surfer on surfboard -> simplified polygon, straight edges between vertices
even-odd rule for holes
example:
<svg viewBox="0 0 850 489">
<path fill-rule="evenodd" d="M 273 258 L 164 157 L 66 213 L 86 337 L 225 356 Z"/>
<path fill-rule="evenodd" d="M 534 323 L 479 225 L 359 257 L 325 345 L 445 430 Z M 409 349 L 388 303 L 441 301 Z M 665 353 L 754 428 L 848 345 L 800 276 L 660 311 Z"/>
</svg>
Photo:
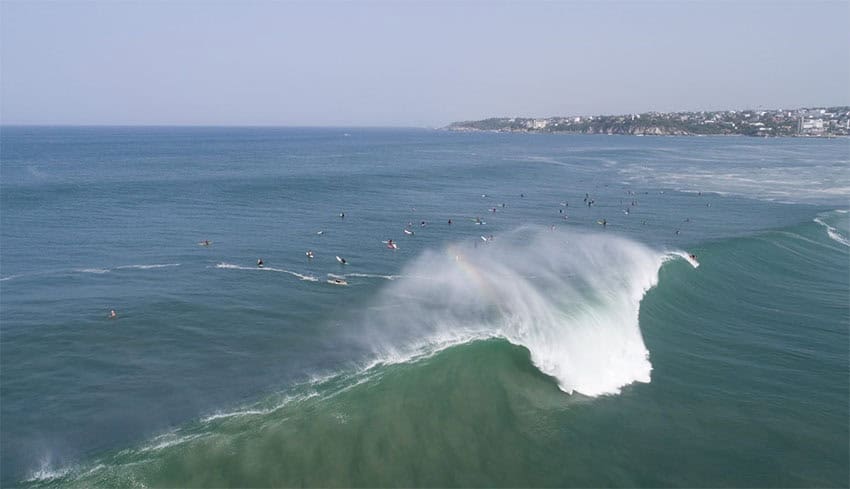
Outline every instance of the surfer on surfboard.
<svg viewBox="0 0 850 489">
<path fill-rule="evenodd" d="M 264 263 L 262 259 L 263 258 L 259 258 L 257 262 L 257 267 L 259 268 L 263 268 L 264 264 Z"/>
</svg>

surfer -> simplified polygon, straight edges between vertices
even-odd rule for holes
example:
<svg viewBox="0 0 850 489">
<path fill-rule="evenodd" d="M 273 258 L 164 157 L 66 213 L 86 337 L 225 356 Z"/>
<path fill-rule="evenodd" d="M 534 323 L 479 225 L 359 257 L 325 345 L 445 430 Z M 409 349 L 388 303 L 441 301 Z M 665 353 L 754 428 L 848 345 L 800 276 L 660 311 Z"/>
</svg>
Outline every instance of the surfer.
<svg viewBox="0 0 850 489">
<path fill-rule="evenodd" d="M 108 319 L 117 319 L 117 314 L 115 310 L 113 309 L 111 309 L 109 314 Z"/>
<path fill-rule="evenodd" d="M 201 242 L 201 245 L 204 246 L 208 246 L 210 245 L 210 241 L 209 240 L 205 240 Z"/>
<path fill-rule="evenodd" d="M 259 258 L 257 262 L 257 267 L 259 268 L 263 268 L 264 264 L 264 263 L 262 259 L 263 258 Z"/>
<path fill-rule="evenodd" d="M 696 260 L 697 256 L 694 254 L 689 254 L 689 256 L 692 260 Z"/>
<path fill-rule="evenodd" d="M 606 227 L 607 225 L 607 220 L 605 219 L 603 219 L 602 222 L 603 227 Z"/>
<path fill-rule="evenodd" d="M 344 265 L 348 263 L 347 262 L 344 258 L 337 256 L 336 257 L 339 263 Z"/>
<path fill-rule="evenodd" d="M 452 225 L 452 219 L 448 219 L 448 225 Z"/>
<path fill-rule="evenodd" d="M 345 218 L 345 213 L 343 212 L 342 211 L 339 215 L 340 218 Z"/>
<path fill-rule="evenodd" d="M 305 253 L 308 259 L 312 259 L 314 258 L 314 254 L 313 254 L 312 250 L 307 250 L 306 253 Z"/>
</svg>

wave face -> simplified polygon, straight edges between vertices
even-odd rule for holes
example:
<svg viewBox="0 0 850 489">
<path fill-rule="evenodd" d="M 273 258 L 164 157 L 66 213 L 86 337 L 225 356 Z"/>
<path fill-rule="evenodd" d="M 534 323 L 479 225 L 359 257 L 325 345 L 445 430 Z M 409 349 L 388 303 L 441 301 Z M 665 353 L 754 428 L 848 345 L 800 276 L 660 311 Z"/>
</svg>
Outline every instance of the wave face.
<svg viewBox="0 0 850 489">
<path fill-rule="evenodd" d="M 502 337 L 529 350 L 533 362 L 540 370 L 556 379 L 560 388 L 569 393 L 576 391 L 589 396 L 617 393 L 622 386 L 635 382 L 649 382 L 652 368 L 638 323 L 640 301 L 646 291 L 656 284 L 658 270 L 665 256 L 628 239 L 602 234 L 575 234 L 524 229 L 479 247 L 449 247 L 443 253 L 426 252 L 403 270 L 402 277 L 384 289 L 369 314 L 364 338 L 374 346 L 379 357 L 391 361 L 404 360 L 414 352 L 437 345 L 441 347 L 483 337 Z"/>
</svg>

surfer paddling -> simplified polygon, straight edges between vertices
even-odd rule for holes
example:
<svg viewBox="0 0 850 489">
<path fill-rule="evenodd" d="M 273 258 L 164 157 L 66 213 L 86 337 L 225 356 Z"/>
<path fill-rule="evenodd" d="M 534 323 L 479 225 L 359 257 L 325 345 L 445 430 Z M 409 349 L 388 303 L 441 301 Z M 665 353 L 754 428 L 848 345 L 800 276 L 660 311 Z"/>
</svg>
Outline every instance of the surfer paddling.
<svg viewBox="0 0 850 489">
<path fill-rule="evenodd" d="M 264 263 L 261 257 L 257 261 L 257 266 L 258 268 L 262 268 L 264 267 Z"/>
<path fill-rule="evenodd" d="M 112 320 L 113 319 L 117 319 L 117 314 L 115 310 L 113 309 L 109 312 L 108 319 Z"/>
</svg>

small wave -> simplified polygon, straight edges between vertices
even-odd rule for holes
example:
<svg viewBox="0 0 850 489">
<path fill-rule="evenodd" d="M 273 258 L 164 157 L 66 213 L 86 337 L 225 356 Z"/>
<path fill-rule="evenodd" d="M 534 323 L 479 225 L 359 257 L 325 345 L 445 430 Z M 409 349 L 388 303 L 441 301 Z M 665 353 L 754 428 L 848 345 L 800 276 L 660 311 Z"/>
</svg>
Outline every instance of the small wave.
<svg viewBox="0 0 850 489">
<path fill-rule="evenodd" d="M 812 220 L 826 229 L 827 234 L 832 240 L 844 245 L 850 247 L 850 240 L 839 232 L 836 228 L 832 226 L 817 217 Z"/>
<path fill-rule="evenodd" d="M 350 277 L 373 278 L 377 278 L 389 280 L 395 280 L 401 277 L 401 275 L 383 275 L 379 274 L 357 273 L 351 273 L 343 275 L 346 277 Z"/>
<path fill-rule="evenodd" d="M 304 281 L 318 282 L 318 278 L 314 276 L 303 274 L 289 270 L 270 267 L 248 267 L 222 262 L 215 265 L 215 268 L 222 269 L 231 269 L 249 271 L 260 271 L 284 273 L 294 276 Z"/>
<path fill-rule="evenodd" d="M 142 269 L 140 270 L 154 269 L 180 266 L 180 263 L 170 263 L 166 264 L 149 264 L 128 265 L 116 267 L 116 269 Z"/>
<path fill-rule="evenodd" d="M 111 269 L 101 268 L 83 268 L 81 269 L 73 269 L 74 272 L 81 273 L 87 273 L 100 274 L 109 273 Z"/>
</svg>

